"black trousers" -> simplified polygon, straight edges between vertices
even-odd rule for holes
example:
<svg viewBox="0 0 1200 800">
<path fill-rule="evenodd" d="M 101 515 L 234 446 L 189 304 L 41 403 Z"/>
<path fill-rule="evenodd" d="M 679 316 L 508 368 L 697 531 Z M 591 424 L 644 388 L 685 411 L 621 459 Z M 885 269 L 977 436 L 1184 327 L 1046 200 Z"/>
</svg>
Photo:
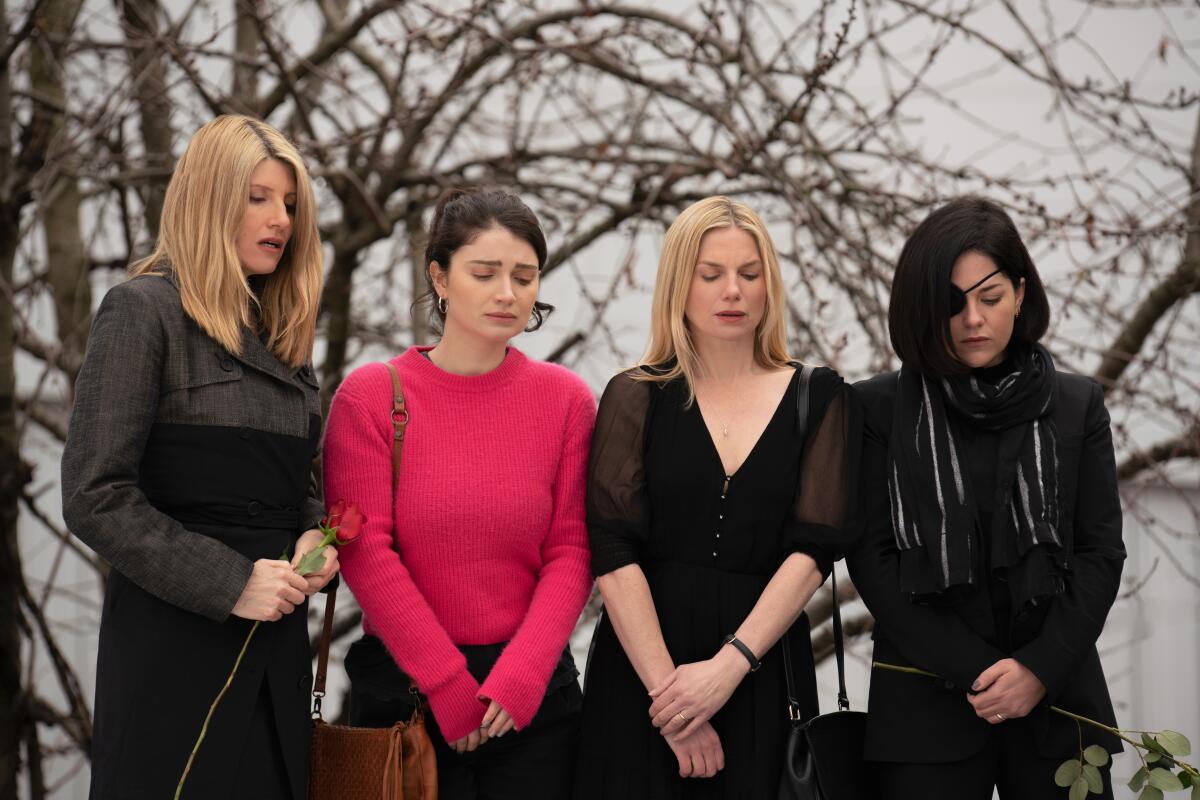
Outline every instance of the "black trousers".
<svg viewBox="0 0 1200 800">
<path fill-rule="evenodd" d="M 448 746 L 433 716 L 426 709 L 425 718 L 438 763 L 438 800 L 567 800 L 570 796 L 578 747 L 582 694 L 575 669 L 568 650 L 556 670 L 538 712 L 527 727 L 519 731 L 515 729 L 469 753 L 459 754 Z M 374 637 L 366 637 L 353 644 L 345 662 L 351 680 L 349 724 L 366 727 L 390 727 L 395 721 L 410 719 L 414 710 L 408 688 L 411 682 L 395 666 L 380 641 Z M 498 656 L 502 646 L 462 647 L 467 657 L 469 671 L 480 681 Z"/>
<path fill-rule="evenodd" d="M 1068 790 L 1055 785 L 1054 773 L 1065 758 L 1046 759 L 1034 750 L 1032 727 L 1025 718 L 1000 723 L 981 752 L 960 761 L 932 764 L 876 762 L 879 797 L 883 800 L 991 800 L 994 788 L 998 789 L 1001 800 L 1063 800 Z M 1113 800 L 1110 766 L 1100 769 L 1105 788 L 1104 794 L 1087 796 L 1104 800 Z"/>
<path fill-rule="evenodd" d="M 438 800 L 523 800 L 538 798 L 567 800 L 570 796 L 578 747 L 582 694 L 577 681 L 547 696 L 530 726 L 521 731 L 513 730 L 498 739 L 493 739 L 470 753 L 458 754 L 447 745 L 432 719 L 428 718 L 438 764 Z"/>
</svg>

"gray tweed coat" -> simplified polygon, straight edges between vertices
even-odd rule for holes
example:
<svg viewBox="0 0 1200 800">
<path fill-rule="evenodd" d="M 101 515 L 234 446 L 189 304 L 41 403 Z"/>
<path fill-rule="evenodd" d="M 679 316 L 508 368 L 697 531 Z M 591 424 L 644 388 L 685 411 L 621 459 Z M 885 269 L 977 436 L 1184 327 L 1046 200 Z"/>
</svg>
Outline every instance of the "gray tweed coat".
<svg viewBox="0 0 1200 800">
<path fill-rule="evenodd" d="M 283 364 L 247 329 L 239 356 L 225 350 L 184 313 L 174 274 L 139 276 L 110 290 L 96 315 L 80 375 L 62 463 L 63 513 L 70 531 L 112 564 L 102 612 L 97 671 L 92 798 L 170 797 L 211 702 L 232 666 L 252 623 L 230 615 L 258 558 L 279 558 L 323 515 L 310 468 L 320 434 L 318 387 L 311 366 L 294 369 Z M 311 675 L 304 606 L 277 622 L 261 624 L 199 752 L 183 797 L 235 797 L 271 779 L 298 800 L 304 796 L 309 730 L 307 709 Z"/>
</svg>

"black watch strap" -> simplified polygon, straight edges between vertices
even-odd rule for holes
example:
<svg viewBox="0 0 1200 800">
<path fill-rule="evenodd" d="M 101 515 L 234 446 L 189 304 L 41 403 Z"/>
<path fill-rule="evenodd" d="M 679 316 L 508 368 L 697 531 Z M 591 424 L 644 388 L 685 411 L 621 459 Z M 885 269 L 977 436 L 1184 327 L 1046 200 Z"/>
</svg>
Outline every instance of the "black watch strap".
<svg viewBox="0 0 1200 800">
<path fill-rule="evenodd" d="M 755 672 L 762 666 L 761 662 L 747 646 L 732 633 L 724 638 L 722 645 L 732 645 L 746 658 L 750 665 L 750 672 Z"/>
</svg>

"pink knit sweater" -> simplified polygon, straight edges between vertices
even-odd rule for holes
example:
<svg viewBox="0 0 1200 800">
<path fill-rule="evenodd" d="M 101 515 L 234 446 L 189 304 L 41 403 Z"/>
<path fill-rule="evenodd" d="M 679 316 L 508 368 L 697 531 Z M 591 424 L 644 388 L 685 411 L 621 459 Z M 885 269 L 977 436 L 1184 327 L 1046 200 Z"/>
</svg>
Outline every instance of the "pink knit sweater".
<svg viewBox="0 0 1200 800">
<path fill-rule="evenodd" d="M 584 513 L 585 472 L 595 412 L 594 396 L 580 378 L 562 367 L 530 360 L 511 346 L 502 364 L 482 376 L 447 374 L 413 348 L 391 361 L 399 371 L 411 417 L 407 427 L 395 504 L 391 484 L 391 381 L 385 365 L 376 362 L 354 370 L 339 387 L 328 416 L 323 458 L 326 501 L 357 502 L 369 520 L 358 540 L 338 551 L 343 576 L 364 611 L 364 630 L 381 638 L 402 670 L 415 679 L 447 741 L 457 740 L 479 726 L 490 698 L 507 710 L 519 729 L 534 717 L 554 668 L 589 592 L 591 581 Z M 489 644 L 510 642 L 482 686 L 469 674 L 457 644 Z"/>
</svg>

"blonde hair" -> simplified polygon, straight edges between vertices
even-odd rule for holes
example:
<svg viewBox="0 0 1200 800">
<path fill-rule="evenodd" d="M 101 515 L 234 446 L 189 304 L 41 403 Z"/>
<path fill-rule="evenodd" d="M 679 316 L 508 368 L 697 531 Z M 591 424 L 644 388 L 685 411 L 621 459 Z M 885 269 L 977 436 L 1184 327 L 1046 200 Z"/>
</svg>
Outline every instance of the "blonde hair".
<svg viewBox="0 0 1200 800">
<path fill-rule="evenodd" d="M 323 267 L 314 196 L 307 170 L 297 149 L 276 129 L 256 119 L 239 115 L 221 115 L 196 131 L 177 165 L 166 191 L 158 240 L 152 254 L 130 266 L 131 277 L 170 267 L 177 274 L 183 309 L 204 331 L 231 353 L 240 354 L 243 327 L 265 333 L 267 347 L 283 362 L 295 368 L 311 359 L 322 283 Z M 291 168 L 295 179 L 297 197 L 291 235 L 276 269 L 265 277 L 257 297 L 238 259 L 235 242 L 247 207 L 251 173 L 266 159 L 276 159 Z"/>
<path fill-rule="evenodd" d="M 724 196 L 714 196 L 700 200 L 684 210 L 667 230 L 660 258 L 652 304 L 650 339 L 644 355 L 633 375 L 634 379 L 664 382 L 683 377 L 687 383 L 689 405 L 693 401 L 695 380 L 702 375 L 703 369 L 686 323 L 684 311 L 696 268 L 701 241 L 705 234 L 714 229 L 733 227 L 746 231 L 754 238 L 764 269 L 766 296 L 764 313 L 755 332 L 754 357 L 757 364 L 767 369 L 779 369 L 790 365 L 783 305 L 783 285 L 777 254 L 764 223 L 748 206 Z"/>
</svg>

